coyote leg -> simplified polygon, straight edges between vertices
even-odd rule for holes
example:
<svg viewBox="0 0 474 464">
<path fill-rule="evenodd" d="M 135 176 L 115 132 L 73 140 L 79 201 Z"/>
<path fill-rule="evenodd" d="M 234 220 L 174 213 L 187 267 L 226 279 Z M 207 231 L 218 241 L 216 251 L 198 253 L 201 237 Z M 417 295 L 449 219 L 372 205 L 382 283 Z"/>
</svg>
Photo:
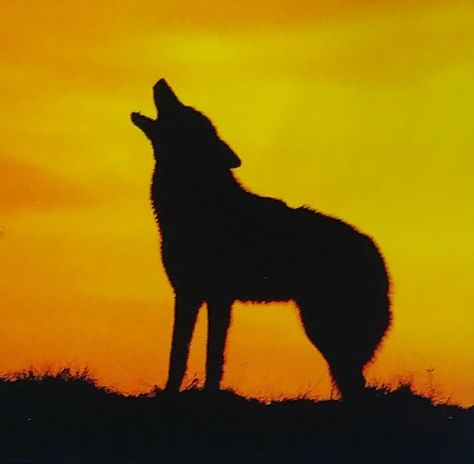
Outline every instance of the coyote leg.
<svg viewBox="0 0 474 464">
<path fill-rule="evenodd" d="M 358 399 L 363 395 L 366 384 L 365 378 L 363 374 L 363 364 L 351 359 L 348 355 L 347 358 L 337 358 L 329 361 L 330 371 L 333 378 L 343 398 L 349 401 Z"/>
<path fill-rule="evenodd" d="M 363 372 L 364 367 L 371 358 L 384 332 L 386 325 L 380 331 L 378 322 L 369 311 L 364 312 L 363 304 L 335 304 L 327 300 L 320 302 L 298 302 L 305 331 L 308 337 L 313 344 L 321 353 L 328 363 L 331 375 L 343 398 L 350 401 L 361 397 L 364 393 L 366 382 Z M 380 313 L 385 314 L 383 306 Z"/>
<path fill-rule="evenodd" d="M 182 382 L 185 373 L 190 344 L 199 309 L 202 301 L 198 299 L 180 295 L 176 295 L 175 302 L 175 314 L 170 357 L 168 379 L 165 389 L 169 391 L 178 391 Z"/>
<path fill-rule="evenodd" d="M 219 300 L 208 301 L 208 330 L 205 390 L 218 390 L 219 388 L 223 373 L 224 353 L 228 329 L 231 321 L 231 302 Z"/>
</svg>

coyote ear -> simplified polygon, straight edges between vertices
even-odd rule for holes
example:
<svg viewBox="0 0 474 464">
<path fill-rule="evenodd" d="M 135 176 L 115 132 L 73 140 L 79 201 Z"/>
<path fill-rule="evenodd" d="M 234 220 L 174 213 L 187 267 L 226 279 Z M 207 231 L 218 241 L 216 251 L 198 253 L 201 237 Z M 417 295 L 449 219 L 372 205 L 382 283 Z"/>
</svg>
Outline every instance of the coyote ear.
<svg viewBox="0 0 474 464">
<path fill-rule="evenodd" d="M 230 169 L 236 168 L 240 166 L 241 165 L 241 161 L 240 159 L 235 153 L 225 142 L 221 141 L 221 150 L 223 157 L 224 162 L 226 167 Z"/>
<path fill-rule="evenodd" d="M 160 115 L 163 115 L 183 105 L 181 103 L 171 88 L 168 84 L 165 79 L 161 78 L 155 85 L 153 89 L 154 93 L 154 99 L 156 107 Z"/>
</svg>

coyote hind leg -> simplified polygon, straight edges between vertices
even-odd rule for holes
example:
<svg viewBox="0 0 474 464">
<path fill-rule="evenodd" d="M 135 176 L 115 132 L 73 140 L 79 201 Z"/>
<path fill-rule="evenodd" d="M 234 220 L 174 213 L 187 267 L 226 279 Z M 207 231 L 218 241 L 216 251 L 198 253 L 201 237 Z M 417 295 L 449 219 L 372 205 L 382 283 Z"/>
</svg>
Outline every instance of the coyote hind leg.
<svg viewBox="0 0 474 464">
<path fill-rule="evenodd" d="M 371 359 L 388 325 L 388 308 L 381 307 L 373 308 L 362 307 L 354 302 L 350 304 L 331 304 L 326 301 L 326 305 L 319 301 L 319 304 L 298 301 L 302 321 L 306 334 L 315 347 L 319 350 L 328 363 L 331 375 L 343 398 L 348 400 L 358 398 L 363 394 L 366 383 L 363 372 L 364 367 Z"/>
<path fill-rule="evenodd" d="M 359 398 L 363 393 L 366 385 L 366 381 L 363 373 L 364 363 L 359 362 L 355 359 L 351 359 L 349 356 L 345 357 L 343 356 L 339 358 L 328 359 L 329 368 L 331 375 L 343 398 L 347 400 L 351 400 Z"/>
</svg>

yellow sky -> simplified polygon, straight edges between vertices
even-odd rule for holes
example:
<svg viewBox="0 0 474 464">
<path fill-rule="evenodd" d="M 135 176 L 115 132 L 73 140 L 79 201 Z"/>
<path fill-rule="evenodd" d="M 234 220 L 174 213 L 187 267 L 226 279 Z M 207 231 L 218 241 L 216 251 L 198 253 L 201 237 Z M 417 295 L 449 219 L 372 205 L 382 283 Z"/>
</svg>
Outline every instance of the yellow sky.
<svg viewBox="0 0 474 464">
<path fill-rule="evenodd" d="M 237 151 L 244 164 L 235 173 L 252 191 L 285 199 L 290 205 L 306 204 L 351 222 L 376 238 L 386 257 L 393 280 L 394 325 L 375 363 L 368 370 L 370 381 L 393 383 L 410 377 L 421 391 L 430 387 L 427 369 L 434 368 L 432 381 L 439 395 L 465 405 L 474 402 L 474 387 L 469 375 L 474 367 L 473 273 L 474 267 L 473 108 L 474 4 L 466 1 L 337 1 L 167 2 L 122 0 L 111 2 L 12 2 L 2 5 L 0 52 L 1 136 L 0 167 L 0 287 L 3 298 L 0 340 L 0 372 L 30 367 L 88 366 L 102 383 L 134 393 L 165 382 L 172 316 L 172 293 L 164 275 L 158 251 L 159 238 L 147 198 L 153 159 L 148 143 L 129 121 L 130 111 L 154 112 L 150 86 L 164 75 L 185 103 L 198 107 L 214 120 L 223 138 Z M 289 305 L 237 305 L 229 341 L 225 384 L 244 394 L 275 397 L 311 392 L 314 397 L 327 397 L 330 389 L 325 364 L 303 334 L 295 310 Z M 189 379 L 203 374 L 204 313 L 192 348 Z"/>
</svg>

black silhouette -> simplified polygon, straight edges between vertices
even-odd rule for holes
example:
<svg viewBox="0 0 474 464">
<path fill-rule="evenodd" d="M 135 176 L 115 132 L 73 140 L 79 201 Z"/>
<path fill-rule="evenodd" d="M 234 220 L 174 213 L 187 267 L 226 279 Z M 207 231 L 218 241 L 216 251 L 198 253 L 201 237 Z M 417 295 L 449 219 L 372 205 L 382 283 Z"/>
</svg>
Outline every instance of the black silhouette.
<svg viewBox="0 0 474 464">
<path fill-rule="evenodd" d="M 149 463 L 192 464 L 233 464 L 296 463 L 353 464 L 448 463 L 465 464 L 474 462 L 472 435 L 474 431 L 474 408 L 464 409 L 446 404 L 435 406 L 427 399 L 415 395 L 405 386 L 391 393 L 380 389 L 360 403 L 329 401 L 290 400 L 268 404 L 242 398 L 230 392 L 206 393 L 194 390 L 184 392 L 179 395 L 163 395 L 160 391 L 136 397 L 128 397 L 97 387 L 90 378 L 66 370 L 57 375 L 42 375 L 31 373 L 8 379 L 0 378 L 0 463 L 76 464 L 80 463 L 125 464 Z"/>
<path fill-rule="evenodd" d="M 390 322 L 389 297 L 389 283 L 383 259 L 372 240 L 348 224 L 305 207 L 295 209 L 276 199 L 257 196 L 244 189 L 230 171 L 240 165 L 240 159 L 219 136 L 209 119 L 191 107 L 182 104 L 163 78 L 154 87 L 154 98 L 159 114 L 156 120 L 137 113 L 131 114 L 132 122 L 143 131 L 153 145 L 156 162 L 152 186 L 152 200 L 162 237 L 162 257 L 168 276 L 175 291 L 175 318 L 167 390 L 178 390 L 184 376 L 191 337 L 200 306 L 206 301 L 208 310 L 207 374 L 205 386 L 207 390 L 218 390 L 223 371 L 223 356 L 227 332 L 231 318 L 231 306 L 234 300 L 263 302 L 293 300 L 297 303 L 306 334 L 328 362 L 332 377 L 344 398 L 359 397 L 365 386 L 363 368 L 370 361 Z"/>
</svg>

